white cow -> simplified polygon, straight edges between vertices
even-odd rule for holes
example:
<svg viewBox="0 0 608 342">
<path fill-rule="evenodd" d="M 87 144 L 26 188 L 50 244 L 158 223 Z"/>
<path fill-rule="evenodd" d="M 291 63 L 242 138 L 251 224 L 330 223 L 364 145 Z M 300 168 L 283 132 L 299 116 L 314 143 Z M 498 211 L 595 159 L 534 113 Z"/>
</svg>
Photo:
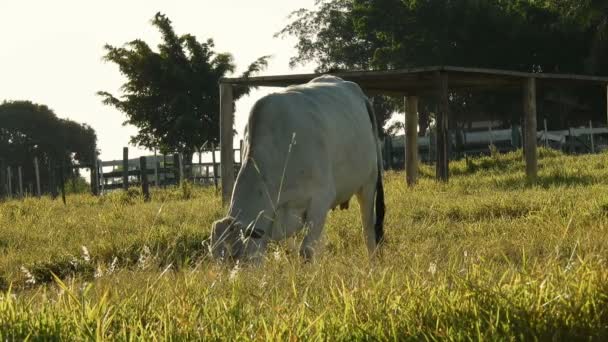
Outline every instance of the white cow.
<svg viewBox="0 0 608 342">
<path fill-rule="evenodd" d="M 382 160 L 378 140 L 376 119 L 370 103 L 358 85 L 333 76 L 321 76 L 306 84 L 288 87 L 283 91 L 266 96 L 257 101 L 251 110 L 245 134 L 244 162 L 236 180 L 227 217 L 213 224 L 211 242 L 214 258 L 232 257 L 239 259 L 259 258 L 269 241 L 287 238 L 304 227 L 309 228 L 299 251 L 308 261 L 317 249 L 328 211 L 337 206 L 346 207 L 351 196 L 356 195 L 360 205 L 364 233 L 368 251 L 372 256 L 383 237 L 384 203 L 382 181 Z"/>
</svg>

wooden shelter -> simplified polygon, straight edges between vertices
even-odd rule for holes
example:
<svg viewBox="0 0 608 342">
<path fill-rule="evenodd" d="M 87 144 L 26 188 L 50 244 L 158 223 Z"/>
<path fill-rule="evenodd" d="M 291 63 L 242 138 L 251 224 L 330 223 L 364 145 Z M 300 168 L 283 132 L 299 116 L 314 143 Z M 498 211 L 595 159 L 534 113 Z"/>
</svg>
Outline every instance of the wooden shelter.
<svg viewBox="0 0 608 342">
<path fill-rule="evenodd" d="M 409 185 L 415 184 L 417 167 L 417 143 L 416 136 L 417 128 L 418 96 L 423 95 L 436 94 L 438 101 L 437 117 L 436 162 L 436 178 L 447 182 L 449 173 L 448 143 L 449 97 L 450 91 L 471 91 L 484 89 L 503 88 L 522 89 L 524 128 L 524 150 L 526 165 L 526 176 L 533 181 L 537 176 L 537 150 L 536 93 L 538 87 L 569 86 L 588 86 L 601 87 L 607 91 L 607 119 L 608 117 L 608 77 L 563 74 L 531 73 L 501 70 L 444 66 L 427 67 L 381 71 L 336 72 L 331 74 L 347 80 L 355 82 L 369 95 L 380 94 L 407 97 L 406 106 L 406 179 Z M 222 194 L 224 203 L 229 202 L 234 183 L 233 128 L 233 102 L 232 87 L 236 85 L 279 87 L 305 83 L 322 74 L 311 74 L 265 76 L 245 78 L 221 78 L 220 83 L 220 108 L 221 172 Z"/>
</svg>

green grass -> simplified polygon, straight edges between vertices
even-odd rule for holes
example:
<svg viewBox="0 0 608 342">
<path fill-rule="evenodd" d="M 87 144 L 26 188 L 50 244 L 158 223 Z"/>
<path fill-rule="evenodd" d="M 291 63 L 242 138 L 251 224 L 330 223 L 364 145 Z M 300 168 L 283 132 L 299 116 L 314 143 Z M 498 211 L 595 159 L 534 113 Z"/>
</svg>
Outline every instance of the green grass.
<svg viewBox="0 0 608 342">
<path fill-rule="evenodd" d="M 144 203 L 137 191 L 119 192 L 98 198 L 85 195 L 69 195 L 67 207 L 59 201 L 30 199 L 0 203 L 0 340 L 43 339 L 125 339 L 324 340 L 433 340 L 508 339 L 607 340 L 608 332 L 608 154 L 572 157 L 541 150 L 539 181 L 526 183 L 520 152 L 453 163 L 449 185 L 432 181 L 433 169 L 421 165 L 422 178 L 414 190 L 405 187 L 403 173 L 386 173 L 386 245 L 378 259 L 369 263 L 364 245 L 356 200 L 348 211 L 332 211 L 328 220 L 324 253 L 314 264 L 303 264 L 288 241 L 271 247 L 263 266 L 219 265 L 208 260 L 202 242 L 208 235 L 212 221 L 221 217 L 224 212 L 214 189 L 185 188 L 154 191 L 152 203 Z"/>
</svg>

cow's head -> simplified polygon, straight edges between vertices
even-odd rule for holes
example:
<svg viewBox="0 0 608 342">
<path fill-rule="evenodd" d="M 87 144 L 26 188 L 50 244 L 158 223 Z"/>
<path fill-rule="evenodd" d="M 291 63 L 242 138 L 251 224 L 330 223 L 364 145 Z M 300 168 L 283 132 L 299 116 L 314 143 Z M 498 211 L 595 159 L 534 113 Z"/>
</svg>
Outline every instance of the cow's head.
<svg viewBox="0 0 608 342">
<path fill-rule="evenodd" d="M 227 217 L 213 223 L 210 243 L 212 252 L 213 258 L 217 260 L 221 260 L 236 259 L 245 261 L 259 259 L 265 249 L 267 241 L 264 231 L 255 228 L 254 222 L 246 226 L 232 217 Z"/>
</svg>

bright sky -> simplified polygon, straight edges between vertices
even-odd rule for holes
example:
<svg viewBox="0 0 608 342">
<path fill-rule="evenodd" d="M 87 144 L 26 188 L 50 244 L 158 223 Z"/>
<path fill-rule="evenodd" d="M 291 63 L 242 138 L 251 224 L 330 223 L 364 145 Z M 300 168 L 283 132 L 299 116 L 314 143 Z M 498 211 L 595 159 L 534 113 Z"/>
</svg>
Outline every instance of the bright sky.
<svg viewBox="0 0 608 342">
<path fill-rule="evenodd" d="M 77 1 L 73 0 L 0 0 L 0 100 L 27 100 L 49 106 L 60 117 L 91 125 L 96 130 L 102 160 L 122 159 L 122 149 L 137 130 L 132 126 L 121 126 L 126 117 L 121 112 L 102 104 L 96 92 L 100 90 L 109 91 L 116 95 L 124 79 L 115 64 L 102 62 L 103 46 L 107 43 L 116 46 L 138 38 L 155 47 L 160 40 L 159 33 L 149 24 L 155 13 L 159 11 L 167 15 L 172 21 L 177 34 L 192 33 L 201 41 L 214 38 L 217 52 L 229 52 L 234 55 L 239 74 L 258 57 L 269 54 L 274 56 L 263 75 L 310 72 L 314 69 L 313 65 L 291 70 L 288 66 L 288 59 L 296 53 L 293 47 L 296 40 L 273 38 L 273 35 L 288 23 L 287 17 L 292 11 L 303 7 L 312 8 L 315 0 L 182 0 L 178 1 L 134 0 Z M 273 89 L 253 91 L 249 97 L 237 102 L 236 125 L 237 131 L 242 134 L 248 112 L 254 101 Z M 130 158 L 149 153 L 130 146 Z"/>
</svg>

